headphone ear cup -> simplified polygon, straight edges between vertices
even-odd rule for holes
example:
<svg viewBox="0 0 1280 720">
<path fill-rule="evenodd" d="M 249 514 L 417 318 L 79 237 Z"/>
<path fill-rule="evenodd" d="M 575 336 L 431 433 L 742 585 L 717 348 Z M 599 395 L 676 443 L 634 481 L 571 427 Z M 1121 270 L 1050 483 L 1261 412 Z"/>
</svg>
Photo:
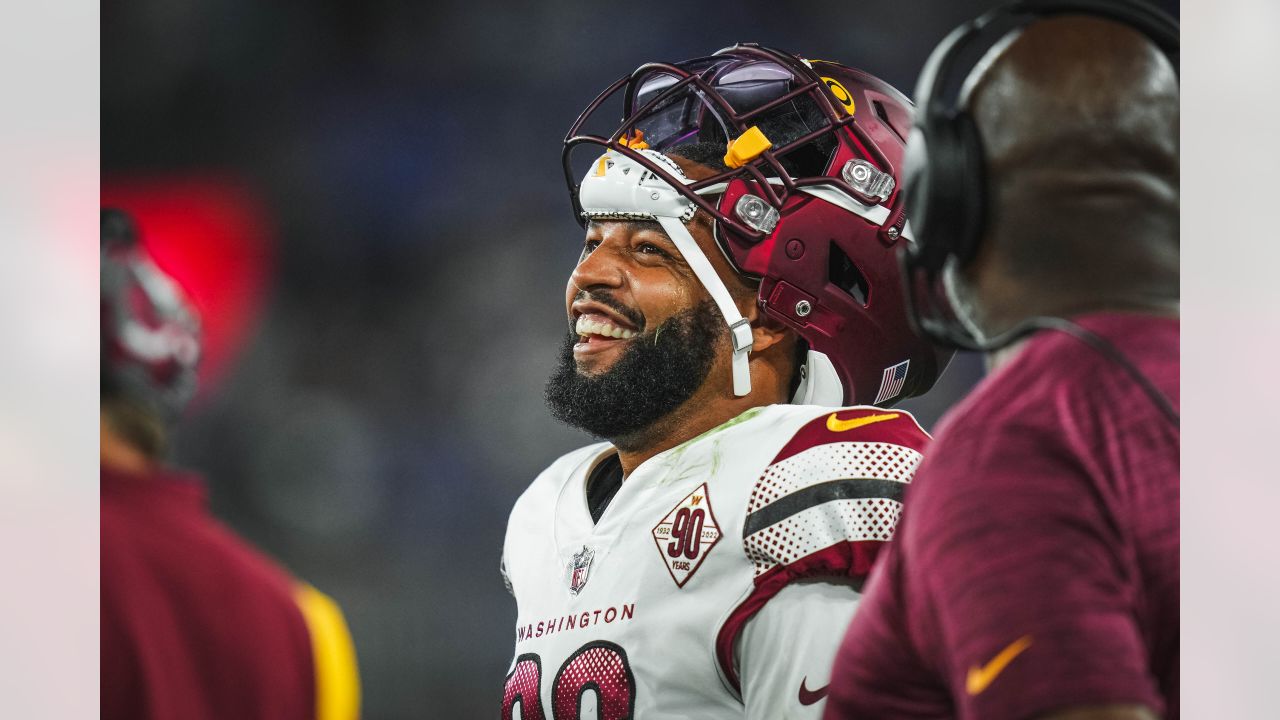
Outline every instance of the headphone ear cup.
<svg viewBox="0 0 1280 720">
<path fill-rule="evenodd" d="M 954 198 L 955 218 L 954 232 L 955 242 L 952 251 L 961 267 L 966 265 L 976 257 L 985 224 L 987 211 L 985 158 L 980 133 L 970 114 L 961 110 L 953 117 L 949 127 L 954 135 L 951 146 L 954 156 L 952 167 L 955 173 L 949 179 L 949 191 Z"/>
<path fill-rule="evenodd" d="M 913 264 L 933 274 L 945 259 L 945 246 L 939 242 L 934 231 L 935 223 L 933 219 L 936 200 L 932 197 L 934 185 L 931 170 L 930 144 L 927 132 L 919 126 L 914 126 L 907 141 L 902 176 L 905 217 L 913 224 L 913 242 L 906 247 Z"/>
<path fill-rule="evenodd" d="M 926 266 L 931 274 L 939 273 L 949 258 L 969 242 L 964 225 L 965 211 L 966 155 L 952 117 L 937 117 L 924 134 L 928 139 L 926 165 L 919 171 L 924 178 L 920 223 L 916 227 L 917 242 L 921 242 Z"/>
</svg>

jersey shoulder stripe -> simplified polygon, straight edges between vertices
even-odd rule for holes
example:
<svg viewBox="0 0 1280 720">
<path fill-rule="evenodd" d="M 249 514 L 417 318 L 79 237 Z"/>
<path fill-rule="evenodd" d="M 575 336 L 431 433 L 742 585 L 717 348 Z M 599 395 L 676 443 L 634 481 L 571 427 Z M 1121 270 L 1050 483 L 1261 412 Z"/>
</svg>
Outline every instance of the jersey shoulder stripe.
<svg viewBox="0 0 1280 720">
<path fill-rule="evenodd" d="M 820 578 L 859 583 L 867 575 L 882 544 L 890 540 L 901 511 L 904 492 L 920 461 L 929 437 L 908 412 L 871 407 L 856 407 L 825 411 L 799 428 L 760 475 L 748 499 L 743 528 L 743 548 L 754 565 L 753 591 L 732 611 L 717 633 L 716 654 L 724 675 L 736 690 L 739 683 L 733 656 L 734 641 L 746 622 L 786 585 L 801 579 Z"/>
<path fill-rule="evenodd" d="M 900 410 L 890 413 L 874 407 L 855 407 L 823 414 L 805 424 L 787 442 L 757 480 L 747 504 L 743 535 L 747 551 L 757 562 L 757 576 L 777 564 L 790 562 L 840 541 L 888 541 L 906 488 L 922 457 L 920 451 L 929 439 L 910 414 Z"/>
<path fill-rule="evenodd" d="M 901 504 L 905 483 L 900 481 L 869 478 L 850 478 L 825 481 L 803 487 L 749 514 L 744 524 L 744 537 L 749 537 L 760 531 L 785 520 L 812 507 L 835 501 L 846 500 L 867 500 L 885 497 Z"/>
</svg>

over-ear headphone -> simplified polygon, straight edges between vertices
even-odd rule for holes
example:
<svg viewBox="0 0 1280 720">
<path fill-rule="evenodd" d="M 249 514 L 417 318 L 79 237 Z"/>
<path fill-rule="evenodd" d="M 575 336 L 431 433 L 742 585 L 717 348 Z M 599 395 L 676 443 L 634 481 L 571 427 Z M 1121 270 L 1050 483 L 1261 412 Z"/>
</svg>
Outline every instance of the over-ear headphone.
<svg viewBox="0 0 1280 720">
<path fill-rule="evenodd" d="M 953 260 L 961 268 L 976 256 L 987 218 L 986 171 L 982 139 L 960 92 L 978 62 L 972 52 L 980 39 L 987 38 L 990 46 L 1041 18 L 1069 14 L 1091 15 L 1123 24 L 1143 34 L 1167 57 L 1177 73 L 1179 65 L 1180 40 L 1178 22 L 1164 12 L 1140 0 L 1012 0 L 956 28 L 933 50 L 922 71 L 916 87 L 916 114 L 903 169 L 906 214 L 913 229 L 914 241 L 901 249 L 900 258 L 906 279 L 908 311 L 918 331 L 941 346 L 990 353 L 1042 328 L 1060 331 L 1073 335 L 1124 368 L 1176 426 L 1179 417 L 1171 402 L 1110 342 L 1067 319 L 1035 316 L 994 338 L 982 340 L 973 337 L 949 308 L 940 310 L 938 296 L 943 269 Z"/>
<path fill-rule="evenodd" d="M 1176 72 L 1179 62 L 1179 23 L 1158 9 L 1138 0 L 1014 0 L 954 29 L 931 54 L 922 71 L 916 89 L 917 109 L 904 169 L 906 212 L 914 230 L 915 245 L 907 250 L 911 264 L 935 279 L 951 256 L 963 265 L 973 258 L 983 231 L 987 207 L 985 164 L 982 143 L 976 125 L 960 97 L 949 99 L 944 90 L 960 86 L 973 69 L 973 60 L 962 64 L 959 58 L 995 25 L 1004 28 L 1002 37 L 1041 18 L 1066 14 L 1092 15 L 1122 23 L 1145 35 L 1168 57 Z"/>
</svg>

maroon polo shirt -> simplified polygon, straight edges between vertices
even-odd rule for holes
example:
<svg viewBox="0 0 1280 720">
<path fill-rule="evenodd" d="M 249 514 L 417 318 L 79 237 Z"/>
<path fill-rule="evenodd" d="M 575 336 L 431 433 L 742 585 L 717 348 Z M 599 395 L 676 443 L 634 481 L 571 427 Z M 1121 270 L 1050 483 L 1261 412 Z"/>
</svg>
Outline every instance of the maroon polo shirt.
<svg viewBox="0 0 1280 720">
<path fill-rule="evenodd" d="M 101 698 L 103 719 L 312 720 L 316 717 L 316 683 L 309 629 L 295 598 L 296 585 L 288 575 L 208 515 L 203 486 L 194 478 L 159 469 L 148 477 L 121 473 L 101 468 Z"/>
<path fill-rule="evenodd" d="M 868 582 L 867 592 L 836 658 L 826 718 L 945 718 L 1019 720 L 1070 706 L 1139 703 L 1168 718 L 1179 717 L 1179 430 L 1123 369 L 1073 337 L 1043 330 L 944 419 L 906 495 L 903 518 Z M 1115 344 L 1178 408 L 1179 400 L 1179 320 L 1113 312 L 1077 320 Z"/>
</svg>

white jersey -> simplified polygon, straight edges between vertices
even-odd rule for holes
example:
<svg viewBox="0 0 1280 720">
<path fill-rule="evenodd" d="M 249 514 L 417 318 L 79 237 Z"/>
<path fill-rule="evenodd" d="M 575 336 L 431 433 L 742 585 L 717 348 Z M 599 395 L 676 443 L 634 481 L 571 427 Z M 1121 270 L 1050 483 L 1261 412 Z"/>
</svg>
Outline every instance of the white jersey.
<svg viewBox="0 0 1280 720">
<path fill-rule="evenodd" d="M 587 505 L 586 484 L 593 468 L 617 451 L 604 442 L 565 455 L 538 476 L 512 509 L 504 548 L 503 573 L 518 606 L 514 656 L 504 693 L 502 717 L 530 720 L 787 717 L 820 718 L 832 659 L 854 609 L 859 588 L 880 545 L 889 539 L 927 436 L 907 412 L 869 407 L 835 409 L 812 406 L 777 405 L 753 409 L 715 429 L 645 461 L 630 474 L 595 524 Z"/>
</svg>

